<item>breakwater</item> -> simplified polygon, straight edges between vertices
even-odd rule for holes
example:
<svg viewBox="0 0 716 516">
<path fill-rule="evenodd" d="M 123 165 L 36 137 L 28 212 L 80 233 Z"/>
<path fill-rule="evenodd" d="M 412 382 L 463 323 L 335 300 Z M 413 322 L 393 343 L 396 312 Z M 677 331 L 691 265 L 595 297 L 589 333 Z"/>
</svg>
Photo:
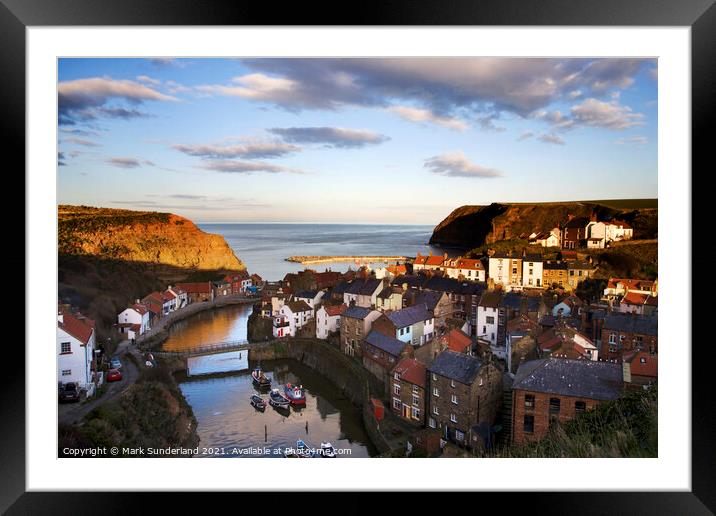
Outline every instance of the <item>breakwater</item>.
<svg viewBox="0 0 716 516">
<path fill-rule="evenodd" d="M 349 256 L 291 256 L 285 259 L 286 261 L 298 263 L 306 265 L 324 263 L 353 262 L 367 263 L 380 262 L 407 261 L 408 257 L 404 256 L 362 256 L 353 255 Z"/>
</svg>

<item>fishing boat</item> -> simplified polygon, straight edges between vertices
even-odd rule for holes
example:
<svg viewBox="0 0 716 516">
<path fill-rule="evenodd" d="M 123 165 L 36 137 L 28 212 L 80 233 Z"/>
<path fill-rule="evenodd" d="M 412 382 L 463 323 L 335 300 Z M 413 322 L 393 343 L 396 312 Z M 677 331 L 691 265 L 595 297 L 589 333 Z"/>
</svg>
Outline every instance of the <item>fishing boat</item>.
<svg viewBox="0 0 716 516">
<path fill-rule="evenodd" d="M 258 386 L 260 388 L 270 388 L 271 383 L 271 379 L 265 375 L 263 371 L 259 365 L 253 370 L 251 374 L 254 385 Z"/>
<path fill-rule="evenodd" d="M 284 392 L 285 396 L 289 399 L 291 404 L 296 405 L 305 405 L 306 401 L 305 393 L 302 385 L 298 386 L 287 383 L 284 387 Z"/>
<path fill-rule="evenodd" d="M 256 395 L 252 395 L 250 398 L 250 403 L 255 409 L 263 411 L 266 407 L 266 403 L 261 397 Z"/>
<path fill-rule="evenodd" d="M 288 408 L 290 404 L 290 400 L 280 393 L 278 389 L 272 389 L 269 395 L 269 404 L 276 408 Z"/>
<path fill-rule="evenodd" d="M 310 458 L 314 456 L 313 452 L 306 444 L 302 439 L 298 439 L 296 445 L 296 452 L 300 458 Z"/>
<path fill-rule="evenodd" d="M 320 453 L 322 458 L 333 458 L 337 457 L 336 450 L 330 442 L 321 442 Z"/>
</svg>

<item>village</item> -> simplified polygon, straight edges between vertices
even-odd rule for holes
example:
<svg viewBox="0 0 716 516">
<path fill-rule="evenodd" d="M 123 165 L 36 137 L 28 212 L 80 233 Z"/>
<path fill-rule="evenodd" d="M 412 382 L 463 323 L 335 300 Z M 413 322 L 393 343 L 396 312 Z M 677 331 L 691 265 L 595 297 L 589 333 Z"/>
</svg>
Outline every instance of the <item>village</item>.
<svg viewBox="0 0 716 516">
<path fill-rule="evenodd" d="M 438 457 L 447 444 L 478 455 L 497 446 L 535 442 L 546 436 L 554 422 L 563 423 L 607 400 L 615 400 L 631 389 L 647 389 L 657 381 L 658 351 L 657 319 L 658 281 L 609 277 L 596 297 L 579 296 L 581 283 L 594 280 L 596 267 L 586 249 L 605 249 L 615 242 L 633 239 L 633 229 L 625 222 L 572 217 L 561 226 L 524 236 L 529 248 L 474 257 L 428 254 L 374 268 L 364 265 L 346 272 L 306 270 L 286 274 L 281 281 L 266 281 L 245 271 L 230 274 L 218 281 L 178 283 L 138 299 L 117 315 L 116 332 L 131 343 L 139 339 L 164 319 L 197 303 L 210 303 L 227 295 L 254 298 L 254 324 L 271 329 L 258 336 L 264 341 L 312 337 L 326 342 L 368 371 L 383 387 L 383 395 L 371 400 L 378 422 L 389 412 L 410 430 L 409 449 Z M 96 366 L 94 322 L 68 306 L 61 306 L 58 316 L 58 366 L 61 383 L 75 382 L 89 398 L 104 379 Z"/>
</svg>

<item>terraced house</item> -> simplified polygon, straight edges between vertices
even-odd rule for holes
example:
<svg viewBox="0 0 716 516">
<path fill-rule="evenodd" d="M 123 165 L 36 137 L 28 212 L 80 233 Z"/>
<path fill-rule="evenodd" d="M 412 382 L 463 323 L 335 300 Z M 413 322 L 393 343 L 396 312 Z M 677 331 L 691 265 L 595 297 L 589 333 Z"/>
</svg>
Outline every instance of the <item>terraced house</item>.
<svg viewBox="0 0 716 516">
<path fill-rule="evenodd" d="M 426 392 L 427 370 L 424 364 L 413 358 L 406 357 L 400 360 L 391 372 L 388 389 L 391 400 L 391 407 L 394 413 L 406 421 L 419 426 L 424 426 L 426 414 Z"/>
<path fill-rule="evenodd" d="M 362 356 L 363 366 L 386 385 L 389 377 L 389 372 L 394 368 L 401 358 L 413 356 L 413 347 L 408 343 L 383 334 L 375 330 L 371 330 L 365 338 L 362 344 L 363 351 Z"/>
<path fill-rule="evenodd" d="M 434 336 L 434 319 L 432 315 L 425 304 L 419 304 L 410 307 L 382 314 L 377 318 L 373 324 L 373 328 L 386 335 L 411 344 L 416 347 L 421 346 L 432 340 Z"/>
<path fill-rule="evenodd" d="M 658 317 L 654 315 L 625 314 L 612 312 L 605 315 L 602 327 L 600 357 L 606 360 L 614 360 L 621 362 L 624 354 L 634 351 L 645 351 L 651 354 L 658 354 Z"/>
<path fill-rule="evenodd" d="M 373 323 L 377 318 L 381 316 L 380 312 L 369 308 L 354 306 L 350 306 L 341 313 L 340 332 L 340 336 L 341 350 L 347 355 L 360 357 L 362 354 L 362 349 L 361 342 L 370 331 Z"/>
<path fill-rule="evenodd" d="M 480 359 L 465 354 L 446 350 L 439 354 L 428 369 L 428 426 L 440 430 L 444 439 L 466 447 L 473 447 L 477 444 L 472 438 L 478 434 L 477 427 L 481 424 L 492 425 L 496 418 L 502 395 L 502 373 L 491 361 L 484 362 Z"/>
</svg>

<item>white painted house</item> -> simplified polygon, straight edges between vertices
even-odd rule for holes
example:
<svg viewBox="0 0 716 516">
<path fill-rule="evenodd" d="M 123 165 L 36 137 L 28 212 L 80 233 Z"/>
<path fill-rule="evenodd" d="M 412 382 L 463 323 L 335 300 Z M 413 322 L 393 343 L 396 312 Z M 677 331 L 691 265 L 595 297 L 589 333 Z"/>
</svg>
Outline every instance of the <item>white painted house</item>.
<svg viewBox="0 0 716 516">
<path fill-rule="evenodd" d="M 497 341 L 499 322 L 499 308 L 502 297 L 500 291 L 485 291 L 482 295 L 477 308 L 477 329 L 476 333 L 478 338 L 489 342 L 492 348 L 497 345 Z"/>
<path fill-rule="evenodd" d="M 313 317 L 313 309 L 304 301 L 293 301 L 283 305 L 279 311 L 278 318 L 284 317 L 288 323 L 290 336 L 295 336 L 297 330 L 309 322 Z"/>
<path fill-rule="evenodd" d="M 331 333 L 340 331 L 340 323 L 341 315 L 347 307 L 344 303 L 341 305 L 322 305 L 316 312 L 316 337 L 320 339 L 327 339 Z"/>
<path fill-rule="evenodd" d="M 524 255 L 522 263 L 522 286 L 530 288 L 542 288 L 543 266 L 542 255 Z"/>
<path fill-rule="evenodd" d="M 320 302 L 324 295 L 324 291 L 317 290 L 315 291 L 303 291 L 298 293 L 294 295 L 294 301 L 303 301 L 307 303 L 314 311 Z"/>
<path fill-rule="evenodd" d="M 77 384 L 80 389 L 87 389 L 90 396 L 94 391 L 93 370 L 96 335 L 93 321 L 78 315 L 70 314 L 59 314 L 57 318 L 57 352 L 58 382 L 62 384 L 73 382 Z"/>
<path fill-rule="evenodd" d="M 181 309 L 189 304 L 188 294 L 182 289 L 178 287 L 174 286 L 175 287 L 169 286 L 167 289 L 167 291 L 175 295 L 175 305 L 174 309 Z"/>
<path fill-rule="evenodd" d="M 444 269 L 447 277 L 458 279 L 462 278 L 474 281 L 484 282 L 486 274 L 485 269 L 481 261 L 476 259 L 460 258 L 454 259 L 446 259 L 444 263 Z"/>
<path fill-rule="evenodd" d="M 144 334 L 149 328 L 149 311 L 144 305 L 137 303 L 127 308 L 118 315 L 118 327 L 121 333 L 126 333 L 128 339 L 132 339 Z"/>
</svg>

